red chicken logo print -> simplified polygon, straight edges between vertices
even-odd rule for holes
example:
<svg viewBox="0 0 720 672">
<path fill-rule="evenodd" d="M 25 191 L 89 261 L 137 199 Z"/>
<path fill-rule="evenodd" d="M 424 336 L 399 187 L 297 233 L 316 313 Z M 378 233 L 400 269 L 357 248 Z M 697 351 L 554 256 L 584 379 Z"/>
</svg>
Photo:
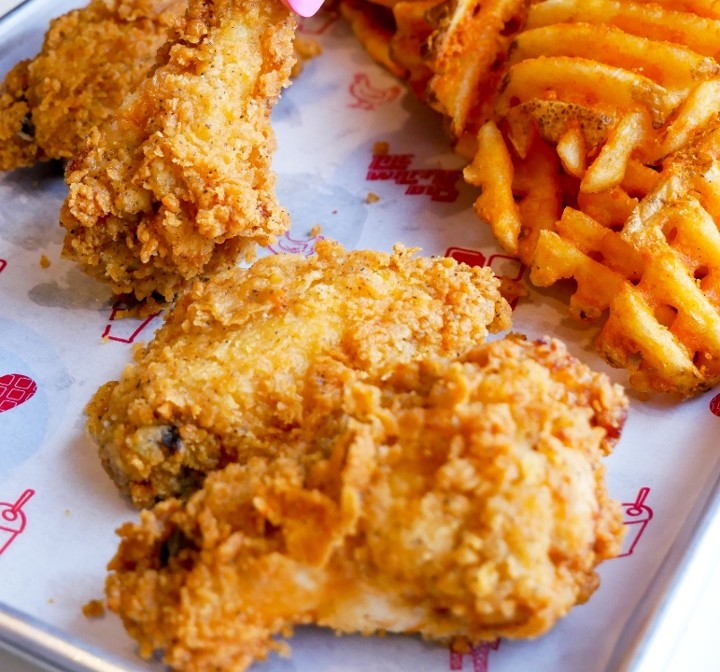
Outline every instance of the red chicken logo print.
<svg viewBox="0 0 720 672">
<path fill-rule="evenodd" d="M 369 75 L 365 73 L 355 73 L 348 90 L 351 96 L 355 99 L 354 103 L 348 105 L 348 107 L 371 111 L 382 105 L 392 101 L 398 97 L 403 89 L 398 85 L 393 85 L 385 87 L 380 87 L 372 84 Z"/>
<path fill-rule="evenodd" d="M 140 334 L 160 313 L 154 313 L 141 321 L 128 317 L 123 317 L 123 314 L 128 310 L 128 306 L 121 300 L 117 300 L 113 306 L 105 328 L 101 335 L 102 339 L 123 343 L 133 343 Z"/>
</svg>

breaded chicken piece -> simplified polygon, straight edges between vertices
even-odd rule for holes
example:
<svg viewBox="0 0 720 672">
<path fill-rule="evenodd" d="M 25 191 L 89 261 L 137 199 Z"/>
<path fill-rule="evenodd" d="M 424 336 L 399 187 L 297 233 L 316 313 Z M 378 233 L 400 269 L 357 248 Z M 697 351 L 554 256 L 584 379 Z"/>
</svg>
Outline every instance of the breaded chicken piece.
<svg viewBox="0 0 720 672">
<path fill-rule="evenodd" d="M 435 358 L 398 365 L 386 381 L 374 385 L 336 362 L 319 362 L 314 374 L 317 411 L 311 415 L 297 440 L 296 457 L 258 458 L 214 472 L 187 504 L 172 498 L 143 513 L 140 522 L 119 529 L 122 540 L 106 584 L 108 602 L 147 657 L 160 648 L 171 667 L 184 672 L 239 672 L 283 645 L 272 638 L 289 635 L 294 625 L 313 623 L 344 633 L 402 632 L 440 641 L 535 637 L 547 631 L 576 604 L 587 600 L 600 583 L 594 567 L 618 553 L 624 528 L 619 505 L 608 497 L 601 460 L 618 438 L 628 406 L 623 391 L 570 356 L 561 343 L 549 339 L 531 343 L 513 336 L 480 346 L 458 360 Z"/>
<path fill-rule="evenodd" d="M 234 265 L 240 257 L 253 255 L 257 244 L 267 245 L 288 228 L 288 216 L 275 197 L 275 177 L 270 167 L 275 138 L 270 123 L 271 108 L 288 82 L 293 62 L 294 17 L 279 0 L 192 0 L 182 22 L 159 53 L 156 68 L 123 103 L 109 122 L 91 132 L 85 149 L 69 164 L 65 176 L 70 190 L 61 212 L 61 222 L 67 231 L 63 253 L 77 261 L 90 275 L 109 281 L 116 294 L 133 294 L 138 300 L 155 299 L 168 302 L 192 278 Z"/>
<path fill-rule="evenodd" d="M 52 21 L 40 52 L 35 58 L 18 63 L 8 74 L 0 89 L 0 170 L 7 170 L 51 159 L 68 159 L 75 155 L 93 127 L 102 123 L 118 108 L 125 97 L 140 84 L 154 64 L 157 50 L 166 41 L 170 28 L 187 7 L 187 0 L 92 0 L 87 7 L 74 10 Z"/>
<path fill-rule="evenodd" d="M 345 251 L 339 244 L 321 240 L 314 256 L 286 255 L 264 257 L 248 269 L 233 268 L 207 281 L 198 281 L 178 301 L 155 336 L 118 381 L 105 384 L 88 406 L 88 429 L 98 445 L 104 467 L 123 493 L 127 493 L 136 505 L 147 507 L 159 499 L 177 494 L 186 495 L 198 486 L 207 472 L 254 455 L 275 454 L 279 440 L 302 423 L 307 370 L 319 356 L 328 356 L 370 377 L 383 378 L 395 363 L 429 355 L 458 356 L 484 340 L 489 330 L 494 332 L 509 328 L 509 306 L 499 293 L 497 280 L 489 269 L 472 268 L 448 258 L 413 257 L 411 252 L 398 246 L 393 254 L 370 251 Z"/>
</svg>

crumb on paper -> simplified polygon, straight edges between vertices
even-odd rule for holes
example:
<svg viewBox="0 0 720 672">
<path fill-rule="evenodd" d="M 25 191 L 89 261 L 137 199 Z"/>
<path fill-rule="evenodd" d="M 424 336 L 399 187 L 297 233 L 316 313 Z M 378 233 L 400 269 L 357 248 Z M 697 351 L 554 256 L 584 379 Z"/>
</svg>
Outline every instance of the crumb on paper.
<svg viewBox="0 0 720 672">
<path fill-rule="evenodd" d="M 386 141 L 376 141 L 373 146 L 373 155 L 378 156 L 383 156 L 389 154 L 389 143 Z"/>
<path fill-rule="evenodd" d="M 368 193 L 365 200 L 366 203 L 371 204 L 376 202 L 380 200 L 380 196 L 376 194 L 373 192 L 368 192 Z"/>
<path fill-rule="evenodd" d="M 320 224 L 316 224 L 311 228 L 309 233 L 311 237 L 315 237 L 321 235 L 322 231 L 322 227 Z"/>
<path fill-rule="evenodd" d="M 49 259 L 45 254 L 41 254 L 40 260 L 40 264 L 41 268 L 46 269 L 51 265 L 51 263 Z"/>
<path fill-rule="evenodd" d="M 71 512 L 70 509 L 65 509 L 64 514 L 67 517 L 71 516 Z"/>
<path fill-rule="evenodd" d="M 52 604 L 51 605 L 55 603 L 55 602 L 54 598 L 48 598 L 48 604 Z"/>
<path fill-rule="evenodd" d="M 92 599 L 82 606 L 83 615 L 87 618 L 102 618 L 105 614 L 105 606 L 103 601 L 98 599 Z"/>
</svg>

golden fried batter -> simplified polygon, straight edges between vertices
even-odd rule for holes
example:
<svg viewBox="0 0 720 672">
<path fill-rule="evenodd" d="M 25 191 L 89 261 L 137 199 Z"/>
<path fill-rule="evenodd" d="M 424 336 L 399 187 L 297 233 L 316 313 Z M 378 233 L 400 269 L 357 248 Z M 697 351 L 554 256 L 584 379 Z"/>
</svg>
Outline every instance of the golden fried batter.
<svg viewBox="0 0 720 672">
<path fill-rule="evenodd" d="M 315 623 L 342 632 L 407 632 L 440 641 L 530 637 L 542 634 L 577 603 L 585 601 L 599 585 L 595 565 L 619 552 L 623 528 L 620 507 L 607 495 L 601 458 L 615 442 L 624 422 L 627 401 L 621 389 L 572 358 L 556 340 L 528 342 L 513 336 L 478 347 L 457 361 L 435 358 L 398 365 L 387 381 L 375 386 L 336 362 L 320 362 L 312 372 L 315 386 L 307 399 L 320 410 L 311 414 L 297 441 L 296 457 L 258 458 L 215 472 L 186 504 L 172 498 L 143 513 L 140 523 L 123 526 L 119 551 L 111 563 L 106 587 L 109 607 L 119 614 L 145 657 L 162 648 L 171 667 L 188 672 L 238 672 L 282 645 L 271 638 L 288 635 L 295 624 Z M 278 451 L 285 450 L 289 435 L 279 439 Z"/>
<path fill-rule="evenodd" d="M 120 105 L 126 95 L 139 85 L 155 62 L 157 49 L 165 42 L 170 28 L 187 6 L 186 0 L 92 0 L 88 6 L 68 13 L 52 21 L 41 51 L 34 59 L 20 62 L 10 71 L 0 89 L 0 170 L 7 170 L 49 159 L 69 159 L 76 153 L 92 128 L 107 119 Z"/>
<path fill-rule="evenodd" d="M 206 472 L 255 454 L 274 454 L 278 438 L 302 423 L 306 370 L 322 354 L 373 377 L 384 377 L 393 363 L 431 354 L 458 356 L 484 340 L 489 332 L 509 328 L 509 307 L 498 291 L 498 283 L 489 269 L 471 268 L 446 258 L 431 259 L 414 256 L 399 246 L 393 254 L 367 251 L 344 251 L 339 244 L 322 241 L 315 256 L 284 255 L 262 258 L 248 270 L 233 268 L 206 282 L 198 281 L 177 303 L 151 343 L 137 357 L 118 382 L 110 382 L 100 389 L 88 407 L 90 433 L 98 443 L 103 464 L 117 485 L 138 505 L 148 506 L 157 499 L 196 489 Z"/>
<path fill-rule="evenodd" d="M 170 300 L 189 279 L 233 265 L 241 257 L 253 254 L 256 244 L 267 244 L 288 227 L 288 216 L 275 200 L 275 177 L 269 166 L 276 139 L 270 125 L 270 110 L 288 80 L 293 61 L 294 18 L 279 0 L 193 0 L 183 21 L 159 53 L 155 70 L 123 103 L 109 122 L 91 132 L 85 150 L 70 163 L 65 175 L 70 191 L 61 213 L 61 222 L 67 230 L 64 252 L 93 276 L 109 281 L 117 294 L 134 294 L 137 299 Z"/>
</svg>

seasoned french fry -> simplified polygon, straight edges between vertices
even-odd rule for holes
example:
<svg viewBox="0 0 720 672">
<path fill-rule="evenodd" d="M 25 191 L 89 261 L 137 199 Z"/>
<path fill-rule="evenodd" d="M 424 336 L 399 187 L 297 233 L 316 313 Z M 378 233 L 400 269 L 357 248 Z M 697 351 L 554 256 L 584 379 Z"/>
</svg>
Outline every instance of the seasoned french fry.
<svg viewBox="0 0 720 672">
<path fill-rule="evenodd" d="M 594 162 L 590 165 L 581 182 L 580 187 L 581 192 L 588 193 L 596 193 L 609 190 L 620 184 L 624 178 L 628 161 L 632 152 L 648 141 L 650 127 L 649 118 L 641 111 L 627 113 L 611 131 L 607 140 Z"/>
<path fill-rule="evenodd" d="M 475 209 L 479 217 L 490 224 L 496 237 L 507 251 L 514 254 L 518 252 L 518 240 L 521 226 L 519 209 L 514 199 L 512 187 L 514 172 L 512 159 L 500 132 L 494 122 L 487 122 L 478 133 L 478 151 L 472 163 L 465 168 L 464 177 L 467 182 L 481 188 L 481 192 L 475 203 Z"/>
<path fill-rule="evenodd" d="M 587 150 L 585 140 L 582 131 L 578 125 L 571 125 L 559 139 L 557 145 L 557 152 L 563 167 L 566 172 L 578 178 L 582 178 L 587 168 Z"/>
<path fill-rule="evenodd" d="M 686 145 L 698 131 L 704 128 L 714 118 L 718 116 L 720 109 L 720 79 L 714 79 L 702 83 L 692 91 L 678 111 L 676 117 L 669 125 L 665 131 L 656 154 L 656 158 L 662 158 Z"/>
<path fill-rule="evenodd" d="M 527 29 L 559 23 L 594 23 L 615 26 L 626 32 L 660 42 L 668 42 L 686 46 L 699 54 L 715 58 L 720 38 L 720 21 L 680 9 L 672 0 L 667 0 L 663 3 L 643 3 L 613 0 L 546 0 L 532 5 L 529 12 L 526 24 Z M 713 3 L 704 2 L 702 6 L 707 7 Z M 666 10 L 661 4 L 674 7 Z"/>
</svg>

